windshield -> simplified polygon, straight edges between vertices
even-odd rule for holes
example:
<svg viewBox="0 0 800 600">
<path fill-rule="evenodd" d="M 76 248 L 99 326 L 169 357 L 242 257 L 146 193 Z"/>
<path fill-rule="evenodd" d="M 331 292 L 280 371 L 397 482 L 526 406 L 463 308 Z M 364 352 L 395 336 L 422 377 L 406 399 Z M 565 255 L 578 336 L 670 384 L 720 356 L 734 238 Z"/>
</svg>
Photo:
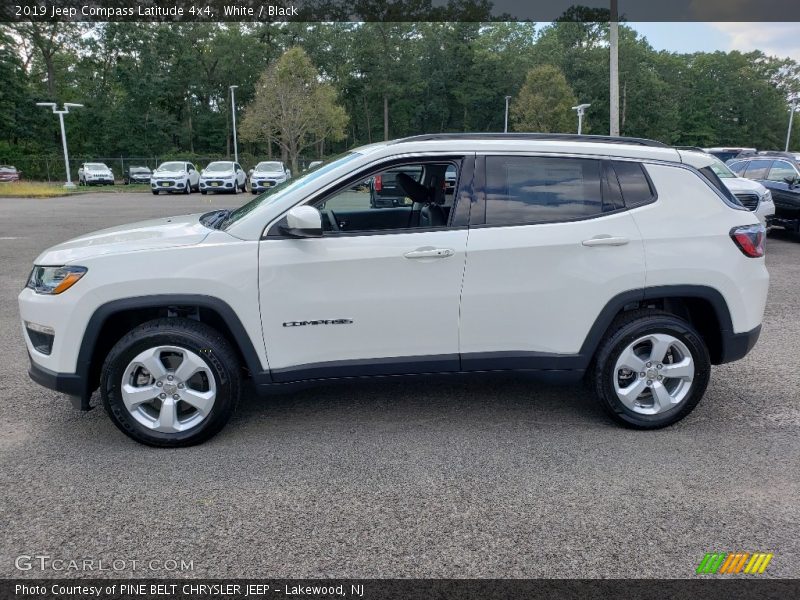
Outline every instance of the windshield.
<svg viewBox="0 0 800 600">
<path fill-rule="evenodd" d="M 276 202 L 289 193 L 308 184 L 314 180 L 362 155 L 360 153 L 352 152 L 337 157 L 325 163 L 315 170 L 295 179 L 290 180 L 269 189 L 241 207 L 231 212 L 220 225 L 220 229 L 225 230 L 231 225 L 263 204 Z"/>
<path fill-rule="evenodd" d="M 710 165 L 712 169 L 718 177 L 722 179 L 731 178 L 735 178 L 737 177 L 721 160 L 717 159 Z"/>
<path fill-rule="evenodd" d="M 150 171 L 148 167 L 131 167 L 130 169 L 130 173 L 149 173 Z"/>
<path fill-rule="evenodd" d="M 261 162 L 256 166 L 255 171 L 283 171 L 284 169 L 282 162 L 269 161 L 267 162 Z"/>
<path fill-rule="evenodd" d="M 157 170 L 162 171 L 182 171 L 184 168 L 184 164 L 180 162 L 167 162 L 160 165 Z"/>
<path fill-rule="evenodd" d="M 208 165 L 205 169 L 206 172 L 227 172 L 233 170 L 233 163 L 229 162 L 221 161 L 223 162 L 213 162 Z"/>
<path fill-rule="evenodd" d="M 107 166 L 103 164 L 86 164 L 86 169 L 90 171 L 102 171 L 109 170 Z"/>
</svg>

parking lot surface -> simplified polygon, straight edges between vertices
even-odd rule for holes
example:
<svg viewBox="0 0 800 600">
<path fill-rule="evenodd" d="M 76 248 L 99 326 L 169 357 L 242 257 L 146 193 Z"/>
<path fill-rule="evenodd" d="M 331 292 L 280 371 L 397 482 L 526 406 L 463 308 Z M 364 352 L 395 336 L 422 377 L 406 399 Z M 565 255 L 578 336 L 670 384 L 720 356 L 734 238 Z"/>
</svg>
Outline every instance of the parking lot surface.
<svg viewBox="0 0 800 600">
<path fill-rule="evenodd" d="M 99 228 L 147 218 L 237 206 L 251 196 L 153 196 L 149 194 L 95 193 L 50 200 L 0 199 L 0 467 L 0 577 L 82 576 L 314 577 L 692 577 L 705 552 L 764 551 L 775 555 L 764 576 L 800 578 L 800 240 L 777 234 L 767 242 L 771 287 L 761 340 L 743 361 L 714 368 L 707 394 L 692 415 L 674 427 L 654 432 L 631 431 L 613 425 L 582 386 L 553 387 L 518 379 L 484 382 L 387 380 L 341 384 L 265 399 L 247 397 L 222 433 L 202 446 L 176 450 L 152 449 L 133 442 L 117 430 L 99 406 L 86 414 L 73 410 L 65 397 L 31 383 L 15 300 L 37 255 L 50 245 Z M 66 560 L 124 560 L 127 566 L 116 572 L 17 571 L 15 557 L 39 553 Z M 151 560 L 192 562 L 187 571 L 146 570 Z"/>
</svg>

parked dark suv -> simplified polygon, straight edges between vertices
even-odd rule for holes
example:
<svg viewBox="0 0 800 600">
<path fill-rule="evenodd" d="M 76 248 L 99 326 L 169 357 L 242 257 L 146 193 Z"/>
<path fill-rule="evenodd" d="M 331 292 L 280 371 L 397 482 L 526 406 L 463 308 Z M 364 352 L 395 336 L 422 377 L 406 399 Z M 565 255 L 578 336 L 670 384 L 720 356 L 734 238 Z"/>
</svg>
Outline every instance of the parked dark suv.
<svg viewBox="0 0 800 600">
<path fill-rule="evenodd" d="M 127 168 L 126 168 L 123 174 L 123 178 L 124 184 L 136 184 L 138 183 L 149 184 L 152 173 L 148 167 L 144 166 L 132 166 Z"/>
<path fill-rule="evenodd" d="M 757 181 L 766 187 L 771 191 L 776 211 L 775 217 L 769 221 L 790 230 L 800 232 L 800 165 L 792 154 L 780 152 L 764 152 L 757 155 L 733 161 L 727 165 L 739 176 Z"/>
</svg>

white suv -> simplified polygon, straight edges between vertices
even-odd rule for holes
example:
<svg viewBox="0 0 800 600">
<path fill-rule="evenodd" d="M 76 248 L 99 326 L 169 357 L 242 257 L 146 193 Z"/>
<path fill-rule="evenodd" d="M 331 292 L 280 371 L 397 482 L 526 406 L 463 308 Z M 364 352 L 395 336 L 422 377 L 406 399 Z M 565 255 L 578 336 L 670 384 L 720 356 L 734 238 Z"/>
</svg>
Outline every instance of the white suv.
<svg viewBox="0 0 800 600">
<path fill-rule="evenodd" d="M 201 194 L 224 192 L 236 194 L 246 190 L 247 178 L 243 168 L 237 162 L 229 161 L 216 161 L 211 163 L 201 172 L 199 184 Z"/>
<path fill-rule="evenodd" d="M 109 167 L 103 163 L 85 163 L 78 169 L 78 175 L 79 185 L 95 185 L 99 184 L 106 185 L 114 185 L 114 178 L 113 173 Z"/>
<path fill-rule="evenodd" d="M 170 193 L 180 193 L 189 194 L 193 191 L 199 190 L 200 184 L 200 176 L 193 163 L 185 161 L 169 161 L 163 163 L 152 173 L 150 181 L 152 194 L 157 195 L 162 191 Z"/>
<path fill-rule="evenodd" d="M 267 190 L 275 186 L 285 182 L 291 177 L 291 171 L 280 161 L 263 161 L 258 163 L 254 169 L 250 172 L 250 189 L 253 194 L 257 194 Z"/>
<path fill-rule="evenodd" d="M 738 360 L 750 350 L 759 336 L 769 283 L 764 257 L 765 230 L 752 213 L 733 200 L 713 171 L 694 156 L 688 166 L 681 151 L 644 140 L 553 135 L 442 135 L 407 138 L 358 148 L 234 210 L 159 219 L 100 231 L 58 245 L 40 254 L 18 303 L 34 381 L 70 395 L 85 410 L 97 386 L 113 422 L 131 438 L 156 446 L 180 446 L 205 441 L 221 429 L 236 406 L 244 377 L 262 394 L 335 378 L 415 374 L 517 371 L 570 382 L 586 375 L 603 407 L 619 423 L 643 429 L 663 427 L 684 418 L 704 395 L 712 365 Z M 408 201 L 390 208 L 371 208 L 368 181 L 404 166 L 397 178 Z M 455 186 L 447 186 L 448 172 L 455 170 Z"/>
</svg>

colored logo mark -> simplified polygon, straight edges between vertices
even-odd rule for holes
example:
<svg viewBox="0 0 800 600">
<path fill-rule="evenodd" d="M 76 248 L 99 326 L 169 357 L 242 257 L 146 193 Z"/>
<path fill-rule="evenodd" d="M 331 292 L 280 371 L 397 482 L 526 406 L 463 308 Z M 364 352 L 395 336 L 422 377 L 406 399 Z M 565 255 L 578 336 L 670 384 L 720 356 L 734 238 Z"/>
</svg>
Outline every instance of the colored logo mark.
<svg viewBox="0 0 800 600">
<path fill-rule="evenodd" d="M 773 557 L 773 553 L 760 553 L 737 552 L 735 553 L 706 553 L 696 570 L 696 574 L 760 574 L 764 572 Z"/>
</svg>

